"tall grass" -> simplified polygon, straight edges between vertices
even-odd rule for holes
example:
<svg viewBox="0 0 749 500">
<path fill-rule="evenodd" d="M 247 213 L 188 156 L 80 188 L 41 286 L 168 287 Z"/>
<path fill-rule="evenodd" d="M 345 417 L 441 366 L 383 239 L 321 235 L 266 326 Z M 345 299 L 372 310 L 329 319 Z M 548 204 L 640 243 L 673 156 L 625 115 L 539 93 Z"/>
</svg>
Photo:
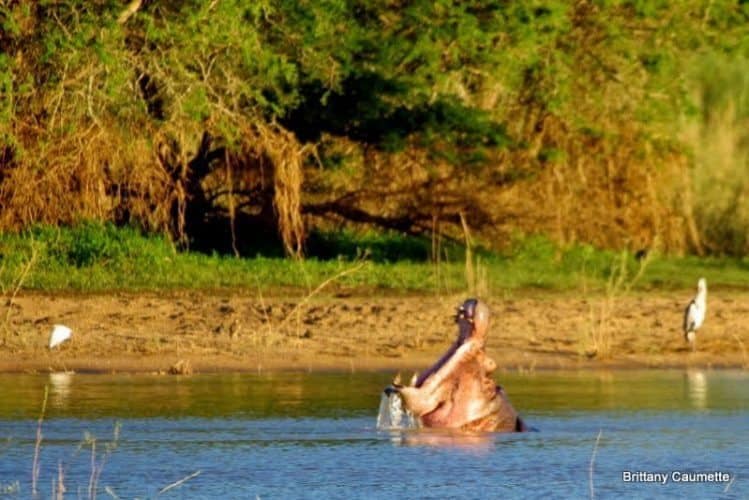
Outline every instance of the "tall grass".
<svg viewBox="0 0 749 500">
<path fill-rule="evenodd" d="M 111 440 L 104 443 L 97 453 L 97 438 L 89 433 L 84 433 L 83 439 L 76 450 L 76 454 L 83 449 L 90 448 L 90 471 L 85 498 L 95 500 L 99 492 L 99 482 L 106 463 L 118 446 L 121 426 L 118 421 L 114 426 Z M 41 472 L 40 459 L 42 451 L 43 437 L 42 430 L 45 418 L 49 393 L 49 387 L 45 385 L 44 393 L 41 410 L 37 422 L 35 443 L 32 461 L 31 486 L 31 497 L 36 499 L 40 497 L 38 487 Z M 57 465 L 56 478 L 52 478 L 52 498 L 62 499 L 67 489 L 65 485 L 65 465 L 60 461 Z M 201 474 L 199 470 L 187 476 L 162 488 L 158 491 L 157 496 L 182 485 L 186 482 Z M 6 484 L 0 483 L 0 494 L 17 494 L 21 492 L 20 480 Z M 105 486 L 104 491 L 114 498 L 119 498 L 111 487 Z M 78 497 L 82 497 L 82 490 L 79 486 L 78 491 Z"/>
<path fill-rule="evenodd" d="M 259 257 L 250 258 L 176 251 L 167 238 L 144 235 L 134 229 L 96 223 L 84 223 L 68 228 L 36 227 L 22 234 L 0 233 L 0 283 L 7 297 L 17 290 L 92 292 L 230 288 L 243 289 L 252 294 L 270 294 L 296 289 L 311 294 L 323 284 L 327 294 L 343 289 L 353 292 L 364 288 L 369 293 L 433 293 L 442 295 L 471 292 L 496 294 L 505 291 L 531 288 L 551 290 L 606 291 L 613 270 L 622 267 L 630 278 L 639 272 L 640 262 L 629 252 L 614 253 L 584 245 L 560 246 L 541 236 L 518 237 L 504 253 L 496 253 L 476 248 L 467 264 L 474 267 L 474 277 L 467 281 L 465 256 L 456 251 L 437 265 L 429 260 L 371 260 L 355 272 L 348 272 L 358 257 L 343 252 L 333 259 L 310 258 L 305 260 Z M 667 257 L 652 253 L 647 269 L 638 279 L 633 289 L 664 288 L 691 288 L 697 276 L 705 276 L 712 286 L 744 287 L 749 281 L 749 260 L 732 258 Z M 359 248 L 360 253 L 367 250 L 366 241 L 351 241 L 346 248 Z M 383 235 L 381 245 L 388 238 Z"/>
<path fill-rule="evenodd" d="M 589 306 L 589 321 L 581 343 L 581 350 L 586 356 L 606 359 L 611 356 L 615 340 L 612 321 L 618 299 L 633 288 L 644 275 L 652 255 L 648 255 L 639 260 L 639 267 L 635 272 L 628 261 L 629 257 L 626 252 L 622 252 L 612 260 L 612 267 L 602 296 L 596 301 L 592 301 Z"/>
</svg>

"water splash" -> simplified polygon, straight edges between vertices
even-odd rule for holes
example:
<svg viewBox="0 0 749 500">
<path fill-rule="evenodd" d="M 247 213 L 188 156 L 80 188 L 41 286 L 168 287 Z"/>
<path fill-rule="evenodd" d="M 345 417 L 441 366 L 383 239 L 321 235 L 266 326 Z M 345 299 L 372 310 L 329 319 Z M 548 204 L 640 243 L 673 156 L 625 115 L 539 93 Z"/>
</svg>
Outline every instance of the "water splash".
<svg viewBox="0 0 749 500">
<path fill-rule="evenodd" d="M 408 429 L 412 429 L 420 427 L 418 421 L 411 412 L 403 408 L 403 402 L 401 396 L 396 392 L 390 392 L 389 395 L 383 390 L 377 418 L 377 427 L 379 430 Z"/>
</svg>

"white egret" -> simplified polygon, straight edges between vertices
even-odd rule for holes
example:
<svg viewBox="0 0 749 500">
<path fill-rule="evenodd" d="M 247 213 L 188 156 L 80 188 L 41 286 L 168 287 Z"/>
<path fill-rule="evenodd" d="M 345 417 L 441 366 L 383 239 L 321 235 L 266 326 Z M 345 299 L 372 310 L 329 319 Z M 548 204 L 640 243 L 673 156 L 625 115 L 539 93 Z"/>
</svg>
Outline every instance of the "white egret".
<svg viewBox="0 0 749 500">
<path fill-rule="evenodd" d="M 57 324 L 52 326 L 53 328 L 50 336 L 49 345 L 50 350 L 56 346 L 57 346 L 70 339 L 72 334 L 72 330 L 68 327 L 64 325 Z"/>
<path fill-rule="evenodd" d="M 690 302 L 685 310 L 683 327 L 684 331 L 685 340 L 690 343 L 693 352 L 695 350 L 696 340 L 696 332 L 703 324 L 706 314 L 706 309 L 707 287 L 705 278 L 700 278 L 698 282 L 698 290 L 696 296 Z"/>
</svg>

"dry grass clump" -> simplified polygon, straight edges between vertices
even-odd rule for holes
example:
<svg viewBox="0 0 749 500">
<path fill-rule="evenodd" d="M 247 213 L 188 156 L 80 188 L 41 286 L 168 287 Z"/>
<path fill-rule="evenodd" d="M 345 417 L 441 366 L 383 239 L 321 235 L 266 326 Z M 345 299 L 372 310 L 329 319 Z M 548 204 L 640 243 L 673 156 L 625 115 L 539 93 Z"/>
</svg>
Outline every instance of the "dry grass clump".
<svg viewBox="0 0 749 500">
<path fill-rule="evenodd" d="M 517 233 L 548 235 L 562 245 L 584 242 L 603 248 L 627 248 L 634 251 L 652 247 L 657 239 L 663 251 L 684 251 L 694 240 L 688 230 L 688 219 L 671 190 L 689 164 L 676 152 L 647 152 L 635 131 L 612 138 L 570 134 L 562 120 L 547 116 L 534 134 L 534 147 L 496 151 L 485 166 L 455 164 L 431 157 L 423 151 L 411 150 L 390 154 L 359 150 L 349 142 L 328 138 L 321 147 L 328 156 L 346 156 L 349 162 L 334 170 L 308 170 L 304 197 L 306 213 L 339 224 L 343 221 L 365 222 L 409 234 L 433 234 L 457 242 L 464 242 L 465 227 L 469 227 L 476 244 L 499 248 L 507 247 Z"/>
<path fill-rule="evenodd" d="M 156 159 L 141 139 L 133 142 L 111 130 L 103 130 L 96 125 L 72 135 L 41 134 L 30 137 L 21 156 L 14 158 L 0 179 L 0 201 L 5 208 L 0 215 L 0 228 L 16 230 L 26 227 L 33 223 L 71 224 L 83 219 L 110 220 L 136 218 L 146 227 L 157 230 L 164 228 L 164 206 L 168 204 L 168 179 L 161 169 L 148 168 L 149 163 Z"/>
<path fill-rule="evenodd" d="M 181 359 L 169 368 L 168 373 L 174 375 L 190 375 L 194 372 L 191 364 L 189 360 Z"/>
<path fill-rule="evenodd" d="M 233 217 L 237 209 L 264 211 L 265 204 L 273 208 L 281 238 L 289 255 L 300 256 L 305 233 L 301 213 L 302 164 L 307 151 L 290 133 L 277 126 L 260 123 L 247 128 L 238 153 L 230 154 L 222 143 L 199 131 L 177 133 L 154 129 L 145 131 L 149 137 L 113 128 L 102 129 L 96 124 L 81 132 L 50 137 L 47 133 L 36 134 L 23 146 L 24 154 L 10 159 L 0 178 L 0 230 L 19 230 L 36 223 L 71 224 L 87 219 L 136 224 L 149 231 L 168 232 L 179 242 L 189 243 L 190 220 L 202 220 L 208 212 L 230 211 Z M 198 144 L 195 152 L 189 149 L 188 144 Z"/>
<path fill-rule="evenodd" d="M 588 308 L 588 321 L 584 328 L 578 348 L 579 352 L 589 358 L 610 359 L 615 353 L 616 335 L 617 329 L 614 324 L 616 317 L 616 311 L 621 298 L 631 289 L 644 274 L 652 254 L 648 254 L 639 263 L 639 267 L 635 275 L 630 275 L 627 264 L 628 257 L 626 252 L 622 252 L 612 264 L 604 295 L 597 299 L 591 299 Z"/>
<path fill-rule="evenodd" d="M 273 205 L 277 215 L 280 234 L 287 254 L 298 257 L 302 255 L 305 232 L 302 218 L 301 201 L 303 173 L 303 162 L 309 147 L 302 147 L 293 134 L 276 125 L 263 125 L 257 127 L 258 135 L 258 149 L 264 153 L 269 159 L 274 168 L 274 196 Z"/>
<path fill-rule="evenodd" d="M 634 250 L 652 247 L 656 239 L 660 240 L 663 250 L 681 250 L 686 242 L 682 234 L 683 221 L 664 201 L 664 182 L 672 171 L 668 166 L 672 159 L 657 156 L 643 157 L 642 146 L 636 137 L 621 137 L 610 140 L 595 138 L 566 138 L 561 136 L 552 138 L 550 143 L 563 145 L 564 154 L 560 160 L 551 162 L 543 172 L 528 188 L 530 192 L 526 203 L 536 203 L 537 231 L 552 235 L 559 242 L 565 244 L 582 241 L 604 248 L 628 248 Z M 654 163 L 661 168 L 653 168 Z"/>
<path fill-rule="evenodd" d="M 160 163 L 171 175 L 171 210 L 169 214 L 173 230 L 179 240 L 187 243 L 190 236 L 198 237 L 208 217 L 225 217 L 230 221 L 233 247 L 237 254 L 237 238 L 235 221 L 241 214 L 259 221 L 260 225 L 276 226 L 287 254 L 298 257 L 302 254 L 305 229 L 301 214 L 301 195 L 304 161 L 311 148 L 300 144 L 292 134 L 279 126 L 258 121 L 252 123 L 244 120 L 239 125 L 241 141 L 235 144 L 229 144 L 219 136 L 204 131 L 196 153 L 186 154 L 182 145 L 184 140 L 166 140 L 161 142 Z"/>
</svg>

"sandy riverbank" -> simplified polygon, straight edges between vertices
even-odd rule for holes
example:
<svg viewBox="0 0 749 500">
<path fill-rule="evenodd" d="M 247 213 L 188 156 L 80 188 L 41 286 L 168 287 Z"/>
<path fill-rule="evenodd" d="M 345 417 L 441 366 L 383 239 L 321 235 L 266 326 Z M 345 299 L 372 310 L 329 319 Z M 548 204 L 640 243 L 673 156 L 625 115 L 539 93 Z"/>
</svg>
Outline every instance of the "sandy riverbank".
<svg viewBox="0 0 749 500">
<path fill-rule="evenodd" d="M 81 372 L 167 372 L 180 362 L 194 372 L 293 370 L 400 370 L 407 374 L 431 364 L 447 347 L 456 334 L 451 314 L 464 297 L 400 296 L 315 297 L 305 302 L 300 294 L 268 297 L 232 292 L 173 292 L 163 293 L 83 295 L 20 294 L 6 308 L 7 317 L 0 341 L 0 372 L 40 372 L 66 370 Z M 525 292 L 512 299 L 489 298 L 494 318 L 487 351 L 503 370 L 675 367 L 749 367 L 749 292 L 711 293 L 707 322 L 698 335 L 698 352 L 691 353 L 681 334 L 682 310 L 692 291 L 670 295 L 650 293 L 618 298 L 610 303 L 603 297 L 578 298 L 570 293 Z M 50 352 L 46 346 L 52 325 L 59 322 L 73 328 L 73 340 Z M 606 354 L 604 343 L 610 341 L 610 354 Z M 597 349 L 593 337 L 599 336 Z"/>
</svg>

